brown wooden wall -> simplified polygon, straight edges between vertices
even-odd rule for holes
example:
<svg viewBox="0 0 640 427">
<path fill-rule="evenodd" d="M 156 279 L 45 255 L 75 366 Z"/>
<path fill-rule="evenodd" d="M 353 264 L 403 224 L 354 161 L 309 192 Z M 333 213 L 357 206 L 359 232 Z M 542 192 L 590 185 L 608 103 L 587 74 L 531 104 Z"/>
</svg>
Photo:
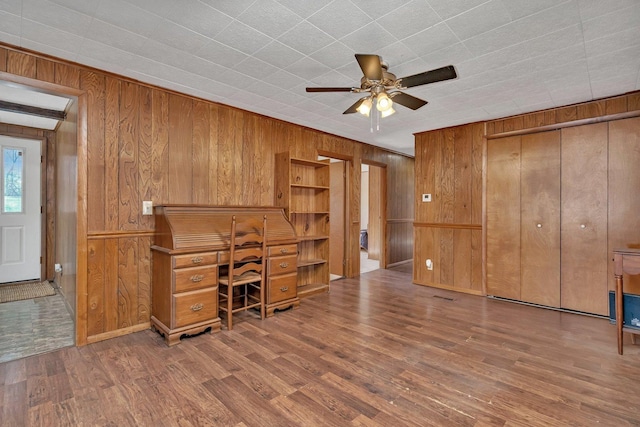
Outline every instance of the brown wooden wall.
<svg viewBox="0 0 640 427">
<path fill-rule="evenodd" d="M 289 150 L 294 157 L 315 159 L 319 151 L 351 160 L 349 179 L 351 251 L 346 275 L 353 276 L 359 272 L 360 168 L 362 158 L 385 164 L 388 170 L 388 218 L 413 219 L 413 158 L 303 127 L 132 81 L 97 70 L 84 67 L 7 46 L 0 49 L 0 72 L 77 89 L 86 95 L 86 146 L 78 150 L 80 158 L 86 148 L 86 159 L 79 158 L 79 186 L 86 179 L 86 220 L 86 236 L 77 236 L 86 240 L 86 302 L 79 282 L 78 317 L 83 324 L 78 325 L 78 343 L 91 342 L 148 327 L 150 314 L 150 245 L 154 226 L 152 217 L 141 215 L 142 200 L 151 200 L 154 204 L 171 203 L 189 203 L 225 205 L 273 205 L 274 154 Z M 389 262 L 411 258 L 412 235 L 394 225 L 386 233 L 394 236 L 387 251 Z M 84 265 L 79 258 L 78 269 Z"/>
<path fill-rule="evenodd" d="M 483 174 L 486 155 L 486 138 L 491 138 L 549 130 L 561 127 L 615 120 L 636 115 L 640 107 L 640 93 L 636 92 L 606 99 L 489 121 L 485 123 L 475 123 L 416 134 L 415 177 L 414 270 L 413 278 L 414 283 L 473 293 L 483 293 L 483 246 L 482 242 L 483 204 Z M 626 140 L 637 140 L 640 130 L 626 131 Z M 631 161 L 625 160 L 627 178 L 631 170 L 635 181 L 637 168 L 629 166 Z M 426 203 L 420 201 L 422 193 L 432 193 L 433 202 Z M 428 271 L 424 263 L 428 257 L 434 261 L 434 271 Z M 640 289 L 634 282 L 638 279 L 630 278 L 630 288 Z M 638 205 L 627 196 L 626 203 L 632 206 Z M 634 151 L 629 158 L 636 159 Z"/>
<path fill-rule="evenodd" d="M 445 288 L 477 293 L 482 293 L 482 171 L 484 126 L 480 124 L 471 124 L 416 135 L 415 180 L 415 207 L 416 217 L 414 227 L 414 283 L 426 285 L 435 285 Z M 432 202 L 422 202 L 423 193 L 431 194 Z M 433 263 L 433 270 L 427 270 L 425 262 L 429 258 Z"/>
</svg>

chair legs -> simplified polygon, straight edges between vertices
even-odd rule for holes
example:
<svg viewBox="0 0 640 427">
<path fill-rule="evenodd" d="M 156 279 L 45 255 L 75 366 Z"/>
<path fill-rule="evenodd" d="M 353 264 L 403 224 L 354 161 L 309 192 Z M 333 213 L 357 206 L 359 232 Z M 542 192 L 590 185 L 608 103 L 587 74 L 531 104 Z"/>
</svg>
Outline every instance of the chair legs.
<svg viewBox="0 0 640 427">
<path fill-rule="evenodd" d="M 220 284 L 221 289 L 219 294 L 222 304 L 221 308 L 226 314 L 227 329 L 230 330 L 233 328 L 233 314 L 253 308 L 259 308 L 260 317 L 263 321 L 266 317 L 265 295 L 266 296 L 264 287 L 261 282 L 260 287 L 256 287 L 255 284 L 244 284 L 236 286 L 232 286 Z M 251 296 L 252 288 L 258 296 Z M 235 289 L 243 290 L 236 295 Z M 237 304 L 234 308 L 234 301 L 242 304 Z M 226 293 L 221 290 L 226 288 Z M 222 300 L 226 297 L 226 301 Z"/>
<path fill-rule="evenodd" d="M 233 293 L 234 295 L 233 289 L 231 286 L 227 286 L 227 329 L 230 330 L 232 329 L 233 309 Z"/>
</svg>

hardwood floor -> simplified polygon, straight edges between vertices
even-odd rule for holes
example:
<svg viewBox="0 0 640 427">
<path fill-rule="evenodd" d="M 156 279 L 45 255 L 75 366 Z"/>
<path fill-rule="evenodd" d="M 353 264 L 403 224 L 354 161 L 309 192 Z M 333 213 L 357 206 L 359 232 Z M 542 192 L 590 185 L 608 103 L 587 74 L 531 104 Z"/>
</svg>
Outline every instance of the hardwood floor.
<svg viewBox="0 0 640 427">
<path fill-rule="evenodd" d="M 263 321 L 249 314 L 237 321 L 233 330 L 190 338 L 169 349 L 161 337 L 150 330 L 78 348 L 70 348 L 0 364 L 0 426 L 58 425 L 169 426 L 546 426 L 640 426 L 640 346 L 632 346 L 627 335 L 624 357 L 617 354 L 614 326 L 604 319 L 570 314 L 412 285 L 410 273 L 377 269 L 358 278 L 333 281 L 330 293 L 304 299 L 298 310 L 281 312 Z"/>
</svg>

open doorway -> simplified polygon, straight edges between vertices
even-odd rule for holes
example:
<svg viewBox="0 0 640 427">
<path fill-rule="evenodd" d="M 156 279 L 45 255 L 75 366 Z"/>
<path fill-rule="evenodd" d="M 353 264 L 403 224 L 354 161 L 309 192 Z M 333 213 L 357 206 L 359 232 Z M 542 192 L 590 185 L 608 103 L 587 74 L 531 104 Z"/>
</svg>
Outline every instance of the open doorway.
<svg viewBox="0 0 640 427">
<path fill-rule="evenodd" d="M 350 175 L 353 165 L 352 160 L 332 157 L 329 153 L 324 152 L 317 159 L 330 161 L 330 263 L 330 279 L 334 280 L 348 276 L 347 272 L 356 264 L 355 256 L 360 252 L 359 274 L 386 267 L 385 257 L 386 215 L 385 205 L 386 195 L 386 164 L 370 161 L 363 162 L 361 171 L 361 191 L 360 222 L 361 226 L 360 241 L 354 240 L 349 241 L 350 223 L 349 203 Z"/>
<path fill-rule="evenodd" d="M 346 276 L 346 255 L 347 251 L 345 246 L 347 229 L 346 224 L 346 192 L 347 188 L 346 181 L 346 161 L 331 158 L 330 161 L 330 216 L 330 256 L 329 260 L 330 280 L 336 280 Z"/>
<path fill-rule="evenodd" d="M 77 145 L 77 98 L 55 90 L 58 86 L 17 76 L 5 75 L 6 80 L 0 81 L 0 97 L 3 101 L 0 119 L 0 154 L 2 173 L 0 177 L 2 196 L 0 203 L 0 284 L 2 288 L 0 302 L 0 362 L 13 360 L 75 344 L 75 290 L 71 297 L 63 293 L 60 284 L 53 281 L 58 239 L 59 197 L 71 191 L 74 203 L 77 199 L 76 187 L 56 188 L 55 170 L 64 170 L 63 176 L 75 175 L 70 168 L 59 168 L 56 162 L 59 158 L 57 150 L 66 143 L 59 138 L 61 126 L 69 129 L 69 144 Z M 75 246 L 75 240 L 65 244 Z"/>
<path fill-rule="evenodd" d="M 378 166 L 363 163 L 361 169 L 361 215 L 360 222 L 361 226 L 360 237 L 360 274 L 379 269 L 381 265 L 383 250 L 383 226 L 382 199 L 383 195 L 382 182 L 382 168 Z"/>
</svg>

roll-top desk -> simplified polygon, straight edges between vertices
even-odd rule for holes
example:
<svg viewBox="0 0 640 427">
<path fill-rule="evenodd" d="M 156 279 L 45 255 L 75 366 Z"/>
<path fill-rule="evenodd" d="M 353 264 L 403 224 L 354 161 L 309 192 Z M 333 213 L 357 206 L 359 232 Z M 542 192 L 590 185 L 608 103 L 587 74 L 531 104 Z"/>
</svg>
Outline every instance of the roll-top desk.
<svg viewBox="0 0 640 427">
<path fill-rule="evenodd" d="M 164 336 L 168 346 L 178 343 L 181 337 L 220 329 L 220 319 L 218 313 L 218 282 L 219 268 L 227 265 L 229 261 L 230 229 L 233 215 L 240 221 L 249 217 L 261 218 L 267 216 L 267 238 L 268 254 L 267 263 L 266 312 L 268 317 L 273 315 L 275 310 L 299 306 L 297 291 L 297 238 L 291 223 L 286 219 L 283 209 L 274 207 L 239 207 L 192 205 L 160 205 L 155 207 L 155 233 L 152 248 L 152 309 L 151 326 Z"/>
</svg>

